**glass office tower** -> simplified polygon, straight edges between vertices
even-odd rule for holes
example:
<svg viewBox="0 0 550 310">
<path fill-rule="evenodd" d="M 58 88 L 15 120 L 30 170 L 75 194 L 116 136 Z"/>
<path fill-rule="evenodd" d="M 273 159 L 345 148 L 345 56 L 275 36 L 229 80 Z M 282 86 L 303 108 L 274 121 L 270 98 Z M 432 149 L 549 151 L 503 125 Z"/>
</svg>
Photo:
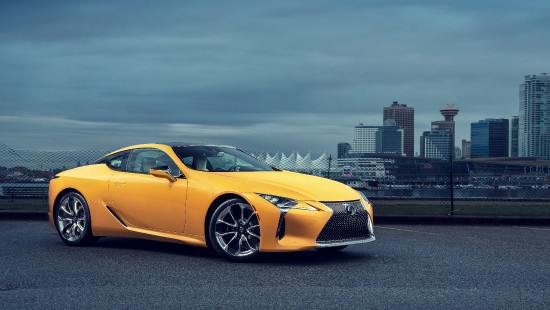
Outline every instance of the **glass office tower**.
<svg viewBox="0 0 550 310">
<path fill-rule="evenodd" d="M 470 154 L 471 158 L 507 157 L 509 153 L 509 119 L 485 119 L 471 124 L 471 147 Z"/>
<path fill-rule="evenodd" d="M 519 124 L 518 151 L 520 157 L 527 156 L 531 156 L 546 160 L 550 160 L 550 75 L 545 73 L 530 75 L 525 76 L 525 80 L 520 86 L 519 92 L 520 96 Z"/>
</svg>

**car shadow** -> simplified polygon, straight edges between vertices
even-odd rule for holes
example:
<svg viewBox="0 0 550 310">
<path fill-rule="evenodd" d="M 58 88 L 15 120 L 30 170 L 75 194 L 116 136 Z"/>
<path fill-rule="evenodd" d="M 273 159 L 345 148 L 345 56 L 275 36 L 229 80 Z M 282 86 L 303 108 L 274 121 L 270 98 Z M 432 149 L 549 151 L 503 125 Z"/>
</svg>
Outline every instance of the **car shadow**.
<svg viewBox="0 0 550 310">
<path fill-rule="evenodd" d="M 349 263 L 361 261 L 371 261 L 375 257 L 368 253 L 356 251 L 350 248 L 338 252 L 330 253 L 322 252 L 314 250 L 310 250 L 297 252 L 269 253 L 262 253 L 255 262 L 256 263 L 279 265 L 290 265 L 294 266 L 299 265 L 313 265 L 318 264 L 327 265 L 334 264 L 340 265 L 345 262 L 349 262 Z"/>
<path fill-rule="evenodd" d="M 94 247 L 118 249 L 134 250 L 154 252 L 165 253 L 169 254 L 190 256 L 215 258 L 218 256 L 208 248 L 193 246 L 182 244 L 157 241 L 143 239 L 123 238 L 109 237 L 107 238 L 101 238 L 98 242 L 94 244 Z"/>
<path fill-rule="evenodd" d="M 325 265 L 329 264 L 341 264 L 344 262 L 368 261 L 376 258 L 367 252 L 361 250 L 362 246 L 353 246 L 338 252 L 329 253 L 312 250 L 293 252 L 277 252 L 261 253 L 251 264 L 288 265 L 308 265 L 321 264 Z M 206 248 L 181 244 L 141 239 L 123 238 L 110 237 L 108 238 L 101 238 L 93 247 L 144 251 L 154 252 L 200 258 L 213 259 L 223 261 L 223 259 L 210 249 Z"/>
</svg>

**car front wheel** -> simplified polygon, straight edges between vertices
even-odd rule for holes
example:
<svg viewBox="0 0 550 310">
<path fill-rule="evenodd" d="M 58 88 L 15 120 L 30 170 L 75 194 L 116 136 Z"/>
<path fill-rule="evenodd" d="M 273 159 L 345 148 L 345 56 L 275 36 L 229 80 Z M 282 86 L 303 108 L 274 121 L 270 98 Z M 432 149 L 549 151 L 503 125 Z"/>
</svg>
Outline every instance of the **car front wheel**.
<svg viewBox="0 0 550 310">
<path fill-rule="evenodd" d="M 211 218 L 209 226 L 209 235 L 212 247 L 221 256 L 232 261 L 239 262 L 244 262 L 249 261 L 258 255 L 260 243 L 260 226 L 256 210 L 242 199 L 235 198 L 226 201 L 219 205 L 214 212 Z"/>
</svg>

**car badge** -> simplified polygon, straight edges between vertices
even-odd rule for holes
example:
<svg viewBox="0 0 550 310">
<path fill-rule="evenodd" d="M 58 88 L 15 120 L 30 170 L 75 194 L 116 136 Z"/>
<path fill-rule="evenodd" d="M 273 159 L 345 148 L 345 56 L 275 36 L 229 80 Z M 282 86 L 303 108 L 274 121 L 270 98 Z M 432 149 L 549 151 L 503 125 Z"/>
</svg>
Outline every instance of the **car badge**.
<svg viewBox="0 0 550 310">
<path fill-rule="evenodd" d="M 356 211 L 355 207 L 350 204 L 346 203 L 343 204 L 343 205 L 345 209 L 348 214 L 353 215 L 357 212 Z"/>
</svg>

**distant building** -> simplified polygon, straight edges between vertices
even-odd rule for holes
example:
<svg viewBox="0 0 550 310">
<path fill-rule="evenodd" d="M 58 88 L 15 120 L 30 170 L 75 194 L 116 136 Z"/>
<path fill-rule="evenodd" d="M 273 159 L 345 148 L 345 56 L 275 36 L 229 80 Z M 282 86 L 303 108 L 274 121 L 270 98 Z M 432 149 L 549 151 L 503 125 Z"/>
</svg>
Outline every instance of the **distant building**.
<svg viewBox="0 0 550 310">
<path fill-rule="evenodd" d="M 462 140 L 462 154 L 461 158 L 465 159 L 469 159 L 471 155 L 471 142 L 467 140 L 463 139 Z"/>
<path fill-rule="evenodd" d="M 390 118 L 385 121 L 383 126 L 380 127 L 377 133 L 376 146 L 376 153 L 381 154 L 390 154 L 400 156 L 404 156 L 404 130 L 399 127 L 394 120 Z"/>
<path fill-rule="evenodd" d="M 436 128 L 429 131 L 425 131 L 421 137 L 420 141 L 421 147 L 421 157 L 426 158 L 430 158 L 447 160 L 454 152 L 454 146 L 452 146 L 453 134 L 449 130 L 445 129 L 440 129 Z"/>
<path fill-rule="evenodd" d="M 350 151 L 351 149 L 351 145 L 348 143 L 342 142 L 337 144 L 337 158 L 342 158 L 346 156 Z"/>
<path fill-rule="evenodd" d="M 450 131 L 452 135 L 452 143 L 453 149 L 455 146 L 455 124 L 454 117 L 458 114 L 459 110 L 452 104 L 450 103 L 441 109 L 440 108 L 440 112 L 444 117 L 444 121 L 435 121 L 431 123 L 431 130 L 438 129 L 442 129 Z"/>
<path fill-rule="evenodd" d="M 462 158 L 462 151 L 460 147 L 455 147 L 454 150 L 454 155 L 455 157 L 453 158 Z"/>
<path fill-rule="evenodd" d="M 403 130 L 391 120 L 387 120 L 385 126 L 365 126 L 362 124 L 354 127 L 354 138 L 349 154 L 369 153 L 392 154 L 402 156 L 403 154 Z"/>
<path fill-rule="evenodd" d="M 414 156 L 414 108 L 409 107 L 405 104 L 399 104 L 396 100 L 390 106 L 384 107 L 383 116 L 383 120 L 384 122 L 389 119 L 393 119 L 398 126 L 403 129 L 404 137 L 404 149 L 405 156 Z"/>
<path fill-rule="evenodd" d="M 510 142 L 509 153 L 509 157 L 519 157 L 518 148 L 519 126 L 519 117 L 517 116 L 513 116 L 510 121 L 510 134 L 509 138 Z"/>
<path fill-rule="evenodd" d="M 365 126 L 362 124 L 358 124 L 360 125 L 354 127 L 354 138 L 352 144 L 352 148 L 349 153 L 376 153 L 376 136 L 380 126 Z"/>
<path fill-rule="evenodd" d="M 519 92 L 520 96 L 519 124 L 518 147 L 518 155 L 521 157 L 535 157 L 546 160 L 550 160 L 550 76 L 546 72 L 541 74 L 529 75 L 525 76 L 525 81 L 520 86 Z"/>
<path fill-rule="evenodd" d="M 485 119 L 471 124 L 471 158 L 508 157 L 509 139 L 509 119 Z"/>
<path fill-rule="evenodd" d="M 455 124 L 454 117 L 458 114 L 459 110 L 452 104 L 450 103 L 441 109 L 440 108 L 440 113 L 444 116 L 444 120 L 434 121 L 431 124 L 431 130 L 423 132 L 420 140 L 421 148 L 420 156 L 424 158 L 447 159 L 451 156 L 456 156 L 455 147 L 455 140 L 454 136 L 455 130 Z"/>
<path fill-rule="evenodd" d="M 350 153 L 347 157 L 338 159 L 337 164 L 338 169 L 342 171 L 342 176 L 345 177 L 358 178 L 364 180 L 382 180 L 387 179 L 385 173 L 385 166 L 395 161 L 392 159 L 379 158 L 377 154 L 357 153 L 356 154 Z"/>
</svg>

